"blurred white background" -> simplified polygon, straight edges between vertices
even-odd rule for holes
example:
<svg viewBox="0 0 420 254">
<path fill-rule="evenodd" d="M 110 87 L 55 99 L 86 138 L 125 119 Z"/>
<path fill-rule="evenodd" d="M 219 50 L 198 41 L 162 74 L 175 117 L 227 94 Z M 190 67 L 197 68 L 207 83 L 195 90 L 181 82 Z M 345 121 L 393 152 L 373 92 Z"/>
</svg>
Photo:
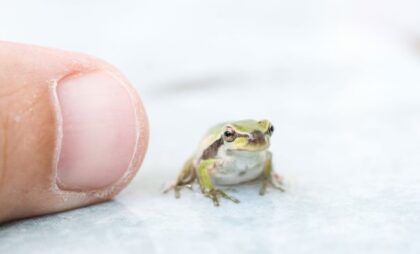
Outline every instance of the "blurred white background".
<svg viewBox="0 0 420 254">
<path fill-rule="evenodd" d="M 137 88 L 149 113 L 151 128 L 150 149 L 140 172 L 132 184 L 112 202 L 75 211 L 17 222 L 0 227 L 0 253 L 84 253 L 101 251 L 105 253 L 218 253 L 222 252 L 267 253 L 418 253 L 420 249 L 420 131 L 420 3 L 416 1 L 327 1 L 286 1 L 192 0 L 168 1 L 24 1 L 0 1 L 0 39 L 42 45 L 87 53 L 104 59 L 119 68 Z M 271 190 L 266 197 L 258 197 L 256 185 L 236 187 L 235 195 L 243 202 L 239 205 L 224 202 L 217 210 L 198 192 L 185 191 L 180 201 L 159 192 L 163 183 L 175 177 L 182 163 L 194 150 L 202 134 L 214 123 L 243 118 L 269 118 L 276 126 L 272 148 L 276 168 L 286 177 L 288 192 L 284 194 Z"/>
</svg>

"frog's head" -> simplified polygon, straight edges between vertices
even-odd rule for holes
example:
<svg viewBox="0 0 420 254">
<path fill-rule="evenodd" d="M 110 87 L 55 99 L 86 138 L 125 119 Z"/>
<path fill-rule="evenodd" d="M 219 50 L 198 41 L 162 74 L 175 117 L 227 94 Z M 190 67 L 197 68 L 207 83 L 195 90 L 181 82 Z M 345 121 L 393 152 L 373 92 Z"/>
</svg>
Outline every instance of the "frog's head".
<svg viewBox="0 0 420 254">
<path fill-rule="evenodd" d="M 243 120 L 226 124 L 223 129 L 222 136 L 226 149 L 232 151 L 261 151 L 269 148 L 270 143 L 270 138 L 274 131 L 273 125 L 267 120 L 256 121 L 254 120 Z"/>
</svg>

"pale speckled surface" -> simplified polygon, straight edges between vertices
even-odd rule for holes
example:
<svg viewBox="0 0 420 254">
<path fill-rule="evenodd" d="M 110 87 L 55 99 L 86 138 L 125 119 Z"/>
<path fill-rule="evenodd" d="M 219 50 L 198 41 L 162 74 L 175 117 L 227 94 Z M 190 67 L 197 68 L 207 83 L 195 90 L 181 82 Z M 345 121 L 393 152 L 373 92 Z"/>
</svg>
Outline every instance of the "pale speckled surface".
<svg viewBox="0 0 420 254">
<path fill-rule="evenodd" d="M 0 227 L 0 253 L 218 253 L 225 252 L 256 253 L 418 253 L 420 229 L 420 94 L 420 18 L 415 2 L 351 1 L 293 1 L 270 1 L 257 5 L 252 1 L 213 1 L 205 3 L 184 0 L 180 1 L 142 1 L 117 5 L 111 2 L 72 2 L 42 1 L 20 9 L 21 2 L 3 3 L 0 12 L 0 23 L 11 25 L 1 29 L 0 38 L 82 51 L 104 58 L 122 70 L 140 91 L 150 116 L 151 129 L 150 149 L 141 171 L 130 186 L 112 202 L 64 213 L 10 223 Z M 229 191 L 243 202 L 238 205 L 224 202 L 217 209 L 197 191 L 184 190 L 181 200 L 175 200 L 172 195 L 162 195 L 159 191 L 164 182 L 173 179 L 185 159 L 194 149 L 207 127 L 220 120 L 251 118 L 270 118 L 276 126 L 272 147 L 276 168 L 286 176 L 288 192 L 283 194 L 271 189 L 266 197 L 258 197 L 258 186 L 246 185 Z"/>
</svg>

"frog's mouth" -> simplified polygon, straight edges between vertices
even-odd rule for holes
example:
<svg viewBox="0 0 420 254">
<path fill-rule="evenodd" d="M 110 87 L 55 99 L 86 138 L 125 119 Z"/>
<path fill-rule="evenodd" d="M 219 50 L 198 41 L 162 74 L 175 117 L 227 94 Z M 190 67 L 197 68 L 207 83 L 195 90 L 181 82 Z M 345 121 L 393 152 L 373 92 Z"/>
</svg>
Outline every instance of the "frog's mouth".
<svg viewBox="0 0 420 254">
<path fill-rule="evenodd" d="M 268 149 L 269 147 L 269 145 L 267 143 L 266 145 L 258 146 L 259 147 L 253 146 L 252 146 L 248 148 L 247 147 L 232 149 L 227 149 L 228 152 L 233 153 L 238 152 L 243 153 L 247 153 L 260 152 Z"/>
</svg>

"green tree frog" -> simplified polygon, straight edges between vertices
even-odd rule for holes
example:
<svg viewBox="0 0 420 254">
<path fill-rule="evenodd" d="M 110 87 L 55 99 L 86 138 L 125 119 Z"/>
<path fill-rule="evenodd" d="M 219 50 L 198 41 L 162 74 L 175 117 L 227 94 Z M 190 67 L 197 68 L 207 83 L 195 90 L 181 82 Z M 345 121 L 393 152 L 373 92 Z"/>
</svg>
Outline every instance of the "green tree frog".
<svg viewBox="0 0 420 254">
<path fill-rule="evenodd" d="M 212 200 L 215 206 L 219 206 L 219 201 L 220 197 L 239 203 L 239 200 L 225 193 L 216 187 L 236 185 L 246 182 L 259 179 L 261 182 L 260 195 L 264 195 L 269 183 L 275 188 L 284 191 L 282 184 L 282 177 L 272 169 L 272 154 L 268 149 L 270 145 L 270 139 L 274 131 L 273 125 L 267 120 L 255 121 L 257 120 L 243 120 L 231 122 L 222 123 L 211 128 L 202 140 L 197 151 L 186 163 L 176 179 L 164 192 L 174 189 L 176 197 L 180 198 L 180 191 L 182 187 L 188 186 L 197 180 L 204 195 Z"/>
</svg>

